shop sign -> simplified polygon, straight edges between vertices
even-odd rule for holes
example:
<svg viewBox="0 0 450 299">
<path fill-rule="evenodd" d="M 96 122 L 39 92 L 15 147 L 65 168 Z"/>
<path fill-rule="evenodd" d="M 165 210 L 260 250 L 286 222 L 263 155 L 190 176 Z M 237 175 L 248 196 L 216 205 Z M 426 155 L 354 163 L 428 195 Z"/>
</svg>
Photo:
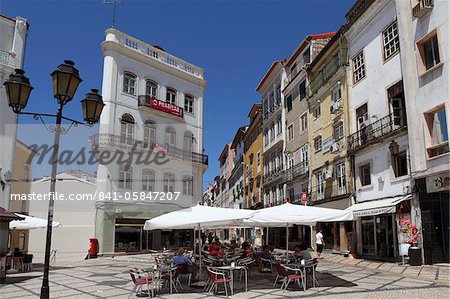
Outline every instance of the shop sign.
<svg viewBox="0 0 450 299">
<path fill-rule="evenodd" d="M 396 207 L 394 206 L 388 206 L 390 207 L 385 207 L 372 209 L 355 211 L 353 212 L 354 216 L 354 217 L 358 217 L 371 216 L 378 215 L 382 214 L 393 213 L 396 211 Z"/>
<path fill-rule="evenodd" d="M 322 146 L 323 154 L 325 154 L 329 152 L 330 148 L 334 143 L 334 138 L 332 137 L 330 137 L 326 139 L 322 142 Z"/>
<path fill-rule="evenodd" d="M 441 191 L 448 190 L 450 189 L 450 179 L 448 175 L 449 174 L 444 174 L 440 176 L 435 176 L 426 178 L 427 192 L 437 192 Z"/>
</svg>

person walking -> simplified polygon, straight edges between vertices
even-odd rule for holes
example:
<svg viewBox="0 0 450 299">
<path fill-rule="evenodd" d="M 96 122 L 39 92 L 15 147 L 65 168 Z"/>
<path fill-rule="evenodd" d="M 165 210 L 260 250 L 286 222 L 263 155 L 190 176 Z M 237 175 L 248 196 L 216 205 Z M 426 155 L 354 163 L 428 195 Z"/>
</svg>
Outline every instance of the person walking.
<svg viewBox="0 0 450 299">
<path fill-rule="evenodd" d="M 321 228 L 318 233 L 316 235 L 316 246 L 317 256 L 319 259 L 323 250 L 323 248 L 325 244 L 324 238 L 322 232 Z"/>
</svg>

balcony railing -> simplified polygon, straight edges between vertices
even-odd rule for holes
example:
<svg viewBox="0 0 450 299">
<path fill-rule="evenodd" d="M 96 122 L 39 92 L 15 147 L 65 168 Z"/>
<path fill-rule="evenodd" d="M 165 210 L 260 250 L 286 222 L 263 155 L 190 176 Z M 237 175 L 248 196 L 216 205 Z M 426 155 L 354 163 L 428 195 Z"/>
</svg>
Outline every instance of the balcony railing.
<svg viewBox="0 0 450 299">
<path fill-rule="evenodd" d="M 432 0 L 419 0 L 417 4 L 413 8 L 413 16 L 419 18 L 423 16 L 431 10 L 434 6 L 434 1 Z"/>
<path fill-rule="evenodd" d="M 399 116 L 395 116 L 392 113 L 378 120 L 363 127 L 359 130 L 347 137 L 349 151 L 356 150 L 379 141 L 384 137 L 390 134 L 400 130 L 407 127 L 406 119 L 406 115 Z"/>
<path fill-rule="evenodd" d="M 297 177 L 308 173 L 308 165 L 307 161 L 303 161 L 303 162 L 298 163 L 285 171 L 285 180 L 288 181 L 292 180 Z"/>
<path fill-rule="evenodd" d="M 126 136 L 122 136 L 102 133 L 94 135 L 89 138 L 89 142 L 94 146 L 103 146 L 112 147 L 123 150 L 129 151 L 140 152 L 153 151 L 155 152 L 162 151 L 166 152 L 167 157 L 179 160 L 188 161 L 201 164 L 208 165 L 208 157 L 207 155 L 189 151 L 184 150 L 176 147 L 165 145 L 158 146 L 157 144 L 153 143 L 149 143 L 143 142 L 139 140 L 128 138 Z"/>
<path fill-rule="evenodd" d="M 281 107 L 281 99 L 280 101 L 276 101 L 273 106 L 269 107 L 263 115 L 263 121 L 264 121 L 270 118 L 271 115 L 278 110 L 279 107 Z"/>
<path fill-rule="evenodd" d="M 321 189 L 317 186 L 313 186 L 310 198 L 310 202 L 313 202 L 323 200 L 332 200 L 338 197 L 345 196 L 353 192 L 352 183 L 348 182 L 337 183 L 336 180 L 333 184 L 329 184 L 325 180 L 323 186 Z"/>
<path fill-rule="evenodd" d="M 159 111 L 176 116 L 183 118 L 183 108 L 180 107 L 164 101 L 162 101 L 154 97 L 146 95 L 141 95 L 139 96 L 138 97 L 138 107 L 144 107 Z"/>
<path fill-rule="evenodd" d="M 264 184 L 265 184 L 278 179 L 283 178 L 285 172 L 282 167 L 279 167 L 275 169 L 268 173 L 263 176 L 263 180 Z"/>
</svg>

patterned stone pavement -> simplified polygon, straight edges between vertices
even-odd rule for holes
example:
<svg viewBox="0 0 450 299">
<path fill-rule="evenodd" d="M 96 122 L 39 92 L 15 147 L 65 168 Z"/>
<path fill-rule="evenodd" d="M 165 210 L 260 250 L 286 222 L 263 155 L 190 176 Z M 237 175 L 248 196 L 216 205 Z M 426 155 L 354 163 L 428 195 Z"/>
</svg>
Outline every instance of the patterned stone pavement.
<svg viewBox="0 0 450 299">
<path fill-rule="evenodd" d="M 249 278 L 249 292 L 244 292 L 243 284 L 237 281 L 235 285 L 235 295 L 231 298 L 297 298 L 301 297 L 312 298 L 426 298 L 450 298 L 450 289 L 448 277 L 448 267 L 405 267 L 390 263 L 383 263 L 348 259 L 337 256 L 325 255 L 325 259 L 321 260 L 317 269 L 320 286 L 313 288 L 310 284 L 306 292 L 299 290 L 298 286 L 292 284 L 288 291 L 283 292 L 278 289 L 272 287 L 273 278 L 270 273 L 263 274 L 253 270 Z M 50 273 L 51 298 L 128 298 L 133 287 L 127 269 L 134 266 L 149 268 L 153 258 L 149 255 L 135 255 L 84 261 L 73 263 L 55 264 Z M 9 275 L 6 284 L 0 284 L 0 298 L 38 298 L 41 284 L 41 271 Z M 159 298 L 212 298 L 217 296 L 206 294 L 197 289 L 181 291 L 177 294 L 168 294 L 166 290 Z"/>
</svg>

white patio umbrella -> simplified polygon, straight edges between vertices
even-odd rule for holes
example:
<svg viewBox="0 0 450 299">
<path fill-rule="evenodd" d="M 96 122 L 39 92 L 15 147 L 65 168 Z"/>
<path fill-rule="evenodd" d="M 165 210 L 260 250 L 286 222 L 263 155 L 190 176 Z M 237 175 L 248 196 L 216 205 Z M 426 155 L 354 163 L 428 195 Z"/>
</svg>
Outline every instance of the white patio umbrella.
<svg viewBox="0 0 450 299">
<path fill-rule="evenodd" d="M 202 228 L 210 228 L 227 227 L 235 225 L 237 226 L 242 225 L 245 219 L 248 219 L 254 215 L 255 211 L 250 210 L 210 207 L 197 204 L 196 206 L 168 213 L 146 221 L 144 227 L 145 230 L 167 229 L 198 229 L 199 233 L 200 250 L 199 254 L 200 270 L 199 274 L 201 278 L 201 267 L 202 257 L 201 250 L 202 246 L 201 231 Z"/>
<path fill-rule="evenodd" d="M 250 218 L 243 221 L 247 224 L 251 224 L 255 226 L 276 227 L 286 227 L 286 257 L 288 254 L 288 227 L 294 224 L 313 226 L 318 222 L 353 221 L 353 213 L 350 211 L 327 208 L 316 207 L 312 206 L 297 205 L 289 203 L 288 203 L 259 210 Z"/>
<path fill-rule="evenodd" d="M 15 214 L 20 217 L 25 219 L 23 220 L 17 220 L 11 221 L 9 225 L 10 229 L 26 230 L 29 229 L 46 228 L 48 223 L 46 219 L 39 218 L 16 213 Z M 52 226 L 53 227 L 58 227 L 62 225 L 58 222 L 53 221 Z"/>
</svg>

